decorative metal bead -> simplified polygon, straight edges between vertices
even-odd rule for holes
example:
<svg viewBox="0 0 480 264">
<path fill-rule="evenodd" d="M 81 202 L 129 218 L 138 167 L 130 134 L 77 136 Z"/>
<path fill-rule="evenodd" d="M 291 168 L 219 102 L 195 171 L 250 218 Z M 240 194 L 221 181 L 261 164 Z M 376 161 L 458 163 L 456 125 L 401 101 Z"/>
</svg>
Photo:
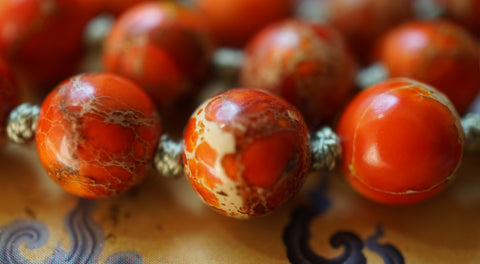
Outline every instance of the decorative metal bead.
<svg viewBox="0 0 480 264">
<path fill-rule="evenodd" d="M 314 171 L 328 170 L 329 172 L 335 168 L 336 162 L 342 155 L 342 149 L 340 139 L 332 130 L 330 127 L 325 127 L 320 130 L 316 132 L 312 140 L 312 164 L 311 169 Z"/>
<path fill-rule="evenodd" d="M 240 50 L 225 48 L 217 50 L 214 54 L 213 59 L 213 63 L 216 75 L 222 79 L 234 79 L 237 77 L 239 69 L 240 69 L 243 63 L 244 57 L 243 52 Z"/>
<path fill-rule="evenodd" d="M 357 85 L 363 89 L 365 89 L 370 86 L 385 80 L 389 78 L 389 74 L 388 70 L 383 63 L 375 63 L 370 66 L 366 68 L 359 72 L 356 78 Z"/>
<path fill-rule="evenodd" d="M 439 17 L 445 12 L 444 7 L 440 2 L 441 1 L 429 0 L 416 0 L 418 1 L 413 1 L 414 9 L 416 17 L 426 20 L 429 19 L 434 19 Z"/>
<path fill-rule="evenodd" d="M 463 129 L 465 136 L 465 149 L 470 152 L 476 152 L 480 151 L 480 115 L 472 113 L 470 113 L 463 117 L 461 121 Z"/>
<path fill-rule="evenodd" d="M 37 124 L 38 117 L 40 110 L 39 106 L 26 103 L 24 103 L 15 108 L 10 114 L 9 119 L 7 125 L 7 132 L 8 138 L 12 141 L 16 143 L 25 143 L 29 142 L 33 140 Z"/>
<path fill-rule="evenodd" d="M 180 176 L 183 172 L 182 156 L 183 148 L 181 142 L 177 142 L 173 140 L 167 135 L 163 135 L 160 139 L 156 153 L 154 157 L 154 165 L 157 171 L 165 178 L 176 178 Z"/>
</svg>

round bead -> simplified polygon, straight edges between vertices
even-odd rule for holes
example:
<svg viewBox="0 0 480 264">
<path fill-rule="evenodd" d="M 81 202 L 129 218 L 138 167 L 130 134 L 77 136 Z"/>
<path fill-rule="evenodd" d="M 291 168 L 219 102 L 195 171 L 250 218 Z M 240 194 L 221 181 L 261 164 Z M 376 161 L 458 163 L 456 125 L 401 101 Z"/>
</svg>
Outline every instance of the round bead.
<svg viewBox="0 0 480 264">
<path fill-rule="evenodd" d="M 220 1 L 216 0 L 195 0 L 195 4 L 203 13 L 206 21 L 211 29 L 217 43 L 222 46 L 237 47 L 243 47 L 250 38 L 258 31 L 269 24 L 273 22 L 287 18 L 293 15 L 294 7 L 294 0 L 224 0 Z"/>
<path fill-rule="evenodd" d="M 187 124 L 184 135 L 184 164 L 186 175 L 193 188 L 206 203 L 224 215 L 240 218 L 246 218 L 267 214 L 291 198 L 303 184 L 311 163 L 311 154 L 307 127 L 300 113 L 291 105 L 282 99 L 265 92 L 246 88 L 229 90 L 215 96 L 203 103 L 196 111 Z"/>
<path fill-rule="evenodd" d="M 103 53 L 103 61 L 106 71 L 113 72 L 124 76 L 136 82 L 146 90 L 158 106 L 162 107 L 173 102 L 180 97 L 194 91 L 201 85 L 197 84 L 205 79 L 214 49 L 206 27 L 197 13 L 172 2 L 149 2 L 137 5 L 121 15 L 113 26 L 106 40 Z"/>
<path fill-rule="evenodd" d="M 82 57 L 83 51 L 82 41 L 83 31 L 91 15 L 85 8 L 81 0 L 51 0 L 47 1 L 31 0 L 3 0 L 0 5 L 0 54 L 21 77 L 22 81 L 26 82 L 32 87 L 45 89 L 59 82 L 76 71 Z"/>
<path fill-rule="evenodd" d="M 269 26 L 257 34 L 249 43 L 246 49 L 244 64 L 241 70 L 241 77 L 243 86 L 254 87 L 266 90 L 284 98 L 299 108 L 311 128 L 316 128 L 321 124 L 332 119 L 353 93 L 355 73 L 355 65 L 340 36 L 335 29 L 328 26 L 299 20 L 287 20 Z"/>
<path fill-rule="evenodd" d="M 458 115 L 450 101 L 442 93 L 424 84 L 408 79 L 392 79 L 373 86 L 357 95 L 347 107 L 340 119 L 337 132 L 341 139 L 344 157 L 342 166 L 348 182 L 361 194 L 377 202 L 389 204 L 408 204 L 415 203 L 428 199 L 442 190 L 451 181 L 463 155 L 464 143 L 464 136 Z"/>
<path fill-rule="evenodd" d="M 412 17 L 413 11 L 410 1 L 384 0 L 328 0 L 325 7 L 326 17 L 326 21 L 340 31 L 345 37 L 350 47 L 360 59 L 367 61 L 373 43 L 382 34 L 391 28 L 407 20 Z"/>
<path fill-rule="evenodd" d="M 378 45 L 377 58 L 388 70 L 390 77 L 407 77 L 421 81 L 433 86 L 447 95 L 461 114 L 465 113 L 480 89 L 480 56 L 477 41 L 466 31 L 456 25 L 446 21 L 420 21 L 416 22 L 410 22 L 394 29 L 385 35 Z"/>
<path fill-rule="evenodd" d="M 161 131 L 160 120 L 154 105 L 144 91 L 133 83 L 123 78 L 110 74 L 103 73 L 78 75 L 63 82 L 52 91 L 45 100 L 41 107 L 36 133 L 36 140 L 37 150 L 41 161 L 49 176 L 63 188 L 74 195 L 90 198 L 97 198 L 109 196 L 128 190 L 142 181 L 146 176 L 149 170 Z"/>
</svg>

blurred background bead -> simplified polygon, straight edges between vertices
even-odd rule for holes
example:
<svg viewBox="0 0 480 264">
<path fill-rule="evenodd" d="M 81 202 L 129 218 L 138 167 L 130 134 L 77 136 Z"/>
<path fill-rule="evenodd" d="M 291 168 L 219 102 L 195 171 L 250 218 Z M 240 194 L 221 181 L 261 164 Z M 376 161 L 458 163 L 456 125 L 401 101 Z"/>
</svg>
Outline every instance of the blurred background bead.
<svg viewBox="0 0 480 264">
<path fill-rule="evenodd" d="M 103 64 L 106 71 L 122 75 L 134 81 L 143 87 L 150 95 L 160 109 L 175 103 L 180 97 L 198 93 L 203 83 L 208 77 L 208 72 L 214 50 L 214 46 L 207 29 L 200 16 L 194 11 L 173 2 L 149 2 L 137 5 L 126 12 L 116 21 L 104 44 L 103 59 Z"/>
<path fill-rule="evenodd" d="M 378 41 L 374 57 L 384 65 L 390 77 L 409 77 L 426 83 L 436 88 L 447 95 L 461 114 L 466 112 L 480 89 L 480 54 L 477 40 L 468 32 L 455 24 L 445 20 L 436 20 L 432 21 L 412 21 L 396 27 L 387 33 Z"/>
<path fill-rule="evenodd" d="M 6 0 L 0 2 L 0 55 L 6 60 L 28 89 L 35 93 L 41 94 L 49 90 L 56 84 L 77 71 L 84 53 L 84 48 L 82 40 L 84 27 L 93 15 L 87 5 L 82 4 L 82 0 L 26 0 L 20 1 Z"/>
<path fill-rule="evenodd" d="M 338 32 L 332 27 L 305 21 L 292 19 L 270 25 L 261 31 L 250 41 L 245 50 L 244 64 L 241 70 L 241 79 L 242 85 L 262 89 L 282 97 L 299 108 L 312 130 L 327 122 L 331 121 L 354 92 L 354 82 L 356 71 L 355 64 L 342 39 Z"/>
</svg>

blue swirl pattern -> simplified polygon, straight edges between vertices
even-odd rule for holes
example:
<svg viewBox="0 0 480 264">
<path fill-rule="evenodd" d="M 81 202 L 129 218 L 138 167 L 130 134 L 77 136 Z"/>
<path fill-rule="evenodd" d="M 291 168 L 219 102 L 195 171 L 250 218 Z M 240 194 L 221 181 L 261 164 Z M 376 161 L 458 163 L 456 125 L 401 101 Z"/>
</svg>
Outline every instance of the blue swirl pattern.
<svg viewBox="0 0 480 264">
<path fill-rule="evenodd" d="M 343 247 L 343 251 L 341 255 L 331 259 L 322 257 L 312 250 L 309 243 L 311 235 L 309 227 L 313 219 L 328 210 L 331 203 L 326 193 L 327 184 L 324 180 L 317 189 L 310 193 L 310 205 L 298 207 L 292 214 L 290 222 L 284 230 L 283 239 L 287 252 L 287 256 L 290 262 L 296 264 L 366 264 L 367 260 L 363 252 L 364 243 L 358 235 L 352 232 L 346 231 L 340 231 L 334 234 L 330 240 L 330 245 L 335 248 Z M 391 244 L 382 244 L 378 243 L 379 238 L 384 234 L 381 226 L 377 226 L 376 233 L 368 238 L 366 241 L 367 248 L 381 256 L 386 264 L 405 264 L 404 258 L 399 250 Z"/>
<path fill-rule="evenodd" d="M 49 232 L 46 225 L 38 221 L 21 219 L 13 222 L 0 228 L 0 263 L 5 264 L 91 264 L 98 263 L 99 257 L 103 249 L 104 233 L 102 227 L 93 220 L 92 216 L 95 206 L 95 201 L 80 199 L 75 209 L 66 216 L 65 225 L 71 240 L 71 246 L 68 252 L 63 251 L 60 242 L 54 250 L 53 254 L 40 263 L 25 259 L 20 251 L 20 247 L 24 242 L 27 249 L 39 249 L 47 243 L 49 236 Z M 107 258 L 106 264 L 143 264 L 142 256 L 135 252 L 118 252 Z"/>
<path fill-rule="evenodd" d="M 385 264 L 404 264 L 405 262 L 404 257 L 396 247 L 391 244 L 380 244 L 378 241 L 384 234 L 383 226 L 379 225 L 376 228 L 376 233 L 368 238 L 367 237 L 366 243 L 367 247 L 372 251 L 377 253 L 383 259 Z"/>
</svg>

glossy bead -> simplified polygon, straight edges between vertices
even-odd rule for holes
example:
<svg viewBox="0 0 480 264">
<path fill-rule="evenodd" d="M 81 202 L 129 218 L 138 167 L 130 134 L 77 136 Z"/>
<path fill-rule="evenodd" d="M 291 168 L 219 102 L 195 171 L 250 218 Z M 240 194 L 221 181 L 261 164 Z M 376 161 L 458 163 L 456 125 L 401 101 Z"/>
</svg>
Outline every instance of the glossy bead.
<svg viewBox="0 0 480 264">
<path fill-rule="evenodd" d="M 141 182 L 148 173 L 161 131 L 160 120 L 153 103 L 144 91 L 132 82 L 112 74 L 101 73 L 99 74 L 87 74 L 75 76 L 58 85 L 47 97 L 41 107 L 36 134 L 36 140 L 37 150 L 41 161 L 49 176 L 65 190 L 75 195 L 90 198 L 97 198 L 109 196 L 126 191 Z"/>
<path fill-rule="evenodd" d="M 480 1 L 476 0 L 435 0 L 442 4 L 444 10 L 445 16 L 459 23 L 468 29 L 473 33 L 478 36 L 480 35 Z"/>
<path fill-rule="evenodd" d="M 311 154 L 307 127 L 300 113 L 291 105 L 282 99 L 262 91 L 244 88 L 232 90 L 216 95 L 201 105 L 192 116 L 187 124 L 184 135 L 184 164 L 186 176 L 199 196 L 209 205 L 224 215 L 240 218 L 246 218 L 267 214 L 291 198 L 297 192 L 304 182 L 311 163 Z"/>
<path fill-rule="evenodd" d="M 311 128 L 316 128 L 321 124 L 332 119 L 353 93 L 356 68 L 353 61 L 337 31 L 331 27 L 305 21 L 295 20 L 287 20 L 269 26 L 258 33 L 249 43 L 246 48 L 244 64 L 241 70 L 241 77 L 242 85 L 266 90 L 284 98 L 299 108 Z"/>
<path fill-rule="evenodd" d="M 3 142 L 6 134 L 6 127 L 8 118 L 10 113 L 17 104 L 19 103 L 18 86 L 16 78 L 13 75 L 6 63 L 0 58 L 0 142 L 4 143 Z"/>
<path fill-rule="evenodd" d="M 366 62 L 369 58 L 371 48 L 375 40 L 388 30 L 412 17 L 413 11 L 411 1 L 393 0 L 326 0 L 325 12 L 327 22 L 339 30 L 345 37 L 350 47 L 354 52 L 362 61 Z"/>
<path fill-rule="evenodd" d="M 106 71 L 113 72 L 124 76 L 136 82 L 143 87 L 160 107 L 171 104 L 180 97 L 196 91 L 202 86 L 198 84 L 206 78 L 214 48 L 206 28 L 197 13 L 171 2 L 150 2 L 137 5 L 123 14 L 114 25 L 106 40 L 103 55 L 103 60 Z"/>
<path fill-rule="evenodd" d="M 337 132 L 341 139 L 344 157 L 342 163 L 343 170 L 347 180 L 359 193 L 370 199 L 381 203 L 392 204 L 412 204 L 428 199 L 442 190 L 453 178 L 461 160 L 464 147 L 464 136 L 459 117 L 451 102 L 442 93 L 424 84 L 408 79 L 391 79 L 373 86 L 357 95 L 348 106 L 340 119 Z"/>
<path fill-rule="evenodd" d="M 84 10 L 81 0 L 52 0 L 48 1 L 30 0 L 5 0 L 0 2 L 0 54 L 20 76 L 23 82 L 27 83 L 29 87 L 35 88 L 50 89 L 52 85 L 56 84 L 76 71 L 82 57 L 83 51 L 82 37 L 84 28 L 91 14 Z"/>
<path fill-rule="evenodd" d="M 390 77 L 409 77 L 426 83 L 438 89 L 447 95 L 461 114 L 465 113 L 480 89 L 480 56 L 477 41 L 465 30 L 447 21 L 419 21 L 405 24 L 388 32 L 378 44 L 377 59 L 385 65 L 388 70 Z"/>
<path fill-rule="evenodd" d="M 290 0 L 224 0 L 220 1 L 216 0 L 195 0 L 195 6 L 204 13 L 205 19 L 210 27 L 217 43 L 222 46 L 237 47 L 243 47 L 254 34 L 269 24 L 279 20 L 285 19 L 293 15 L 294 7 L 294 1 Z"/>
</svg>

